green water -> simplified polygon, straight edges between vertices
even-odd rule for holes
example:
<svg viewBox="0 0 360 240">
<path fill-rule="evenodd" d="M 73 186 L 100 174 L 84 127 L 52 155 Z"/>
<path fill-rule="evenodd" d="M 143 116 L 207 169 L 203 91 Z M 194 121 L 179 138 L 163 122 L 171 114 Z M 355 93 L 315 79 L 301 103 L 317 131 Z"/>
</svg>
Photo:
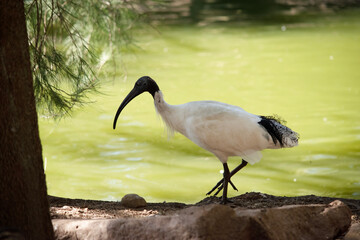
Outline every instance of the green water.
<svg viewBox="0 0 360 240">
<path fill-rule="evenodd" d="M 75 112 L 72 118 L 65 118 L 58 123 L 40 118 L 40 128 L 49 194 L 63 197 L 110 200 L 120 200 L 125 193 L 136 193 L 151 201 L 178 201 L 193 203 L 202 199 L 221 177 L 222 164 L 212 155 L 179 134 L 168 140 L 162 122 L 156 114 L 151 96 L 147 94 L 140 95 L 127 106 L 120 116 L 116 130 L 112 129 L 113 117 L 119 105 L 140 76 L 149 75 L 157 81 L 169 104 L 179 104 L 196 100 L 216 100 L 240 106 L 252 113 L 266 115 L 276 113 L 286 119 L 289 127 L 301 134 L 300 145 L 293 149 L 265 150 L 261 162 L 247 167 L 232 178 L 239 191 L 230 190 L 228 195 L 233 196 L 250 191 L 258 191 L 270 194 L 292 196 L 309 194 L 360 199 L 360 11 L 350 11 L 342 14 L 320 17 L 290 24 L 220 24 L 203 27 L 197 26 L 162 26 L 155 30 L 149 27 L 136 31 L 137 49 L 117 57 L 117 61 L 125 63 L 127 77 L 121 76 L 112 77 L 113 65 L 108 65 L 101 77 L 104 83 L 101 95 L 90 96 L 95 102 Z M 240 158 L 234 157 L 229 159 L 229 167 L 233 168 L 241 162 Z"/>
</svg>

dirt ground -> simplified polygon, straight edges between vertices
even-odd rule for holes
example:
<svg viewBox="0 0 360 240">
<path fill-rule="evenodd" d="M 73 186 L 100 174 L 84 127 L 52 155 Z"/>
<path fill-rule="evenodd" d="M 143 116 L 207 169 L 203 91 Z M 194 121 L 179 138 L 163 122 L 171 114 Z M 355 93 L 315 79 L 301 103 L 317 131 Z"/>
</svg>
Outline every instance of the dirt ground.
<svg viewBox="0 0 360 240">
<path fill-rule="evenodd" d="M 52 219 L 106 219 L 128 217 L 144 217 L 154 215 L 168 215 L 173 213 L 178 210 L 193 206 L 198 206 L 216 203 L 220 203 L 219 197 L 208 197 L 195 204 L 187 204 L 174 202 L 152 203 L 147 203 L 147 207 L 135 208 L 126 208 L 122 206 L 120 202 L 100 201 L 94 200 L 72 199 L 49 196 L 50 207 L 51 207 L 50 211 Z M 360 200 L 336 198 L 322 197 L 311 195 L 295 197 L 284 197 L 274 196 L 262 193 L 250 192 L 229 199 L 234 202 L 228 205 L 236 209 L 238 207 L 252 209 L 278 207 L 286 205 L 324 204 L 327 204 L 335 200 L 340 200 L 349 206 L 353 214 L 352 217 L 352 223 L 360 223 Z"/>
</svg>

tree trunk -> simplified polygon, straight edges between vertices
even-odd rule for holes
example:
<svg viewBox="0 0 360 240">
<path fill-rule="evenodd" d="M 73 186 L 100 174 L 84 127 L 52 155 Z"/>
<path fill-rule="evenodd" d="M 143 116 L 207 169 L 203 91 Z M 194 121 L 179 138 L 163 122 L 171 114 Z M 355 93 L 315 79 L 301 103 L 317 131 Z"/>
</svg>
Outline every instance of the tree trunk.
<svg viewBox="0 0 360 240">
<path fill-rule="evenodd" d="M 42 150 L 39 136 L 36 110 L 33 89 L 33 84 L 30 61 L 23 0 L 0 0 L 0 7 L 0 231 L 14 232 L 28 239 L 54 239 L 50 216 L 42 157 Z"/>
</svg>

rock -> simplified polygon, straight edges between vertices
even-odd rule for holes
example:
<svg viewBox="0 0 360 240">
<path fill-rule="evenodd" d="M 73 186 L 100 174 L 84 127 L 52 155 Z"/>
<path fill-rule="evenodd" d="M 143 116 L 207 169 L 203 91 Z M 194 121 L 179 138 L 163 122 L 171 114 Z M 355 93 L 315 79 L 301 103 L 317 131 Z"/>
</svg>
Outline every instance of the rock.
<svg viewBox="0 0 360 240">
<path fill-rule="evenodd" d="M 347 240 L 360 240 L 360 223 L 354 223 L 356 224 L 352 224 L 349 230 L 346 234 L 344 238 L 342 239 Z"/>
<path fill-rule="evenodd" d="M 145 200 L 145 199 L 140 196 L 136 194 L 127 194 L 122 198 L 121 203 L 124 207 L 133 208 L 145 207 L 147 204 Z"/>
<path fill-rule="evenodd" d="M 249 217 L 254 224 L 249 225 L 245 232 L 255 232 L 260 230 L 261 234 L 254 239 L 309 239 L 334 239 L 347 231 L 351 223 L 351 211 L 345 204 L 337 200 L 327 205 L 291 205 L 282 207 L 274 208 L 237 211 L 237 216 Z"/>
<path fill-rule="evenodd" d="M 346 205 L 339 201 L 335 201 L 328 205 L 295 205 L 282 207 L 263 209 L 234 209 L 228 206 L 214 204 L 210 205 L 192 207 L 178 211 L 171 215 L 165 216 L 156 216 L 141 218 L 127 218 L 100 220 L 80 220 L 54 219 L 53 222 L 55 233 L 57 239 L 211 239 L 267 239 L 271 240 L 304 239 L 311 240 L 334 239 L 347 231 L 351 222 L 351 214 L 350 210 Z"/>
</svg>

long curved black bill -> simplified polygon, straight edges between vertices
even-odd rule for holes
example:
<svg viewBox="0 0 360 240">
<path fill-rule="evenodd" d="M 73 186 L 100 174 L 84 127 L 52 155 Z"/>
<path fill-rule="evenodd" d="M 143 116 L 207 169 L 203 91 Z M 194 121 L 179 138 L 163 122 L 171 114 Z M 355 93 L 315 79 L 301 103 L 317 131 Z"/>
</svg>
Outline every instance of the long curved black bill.
<svg viewBox="0 0 360 240">
<path fill-rule="evenodd" d="M 116 113 L 113 124 L 113 129 L 117 128 L 116 127 L 117 120 L 121 112 L 129 102 L 137 96 L 142 93 L 142 92 L 135 88 L 132 89 L 132 90 L 126 97 L 120 105 Z"/>
</svg>

